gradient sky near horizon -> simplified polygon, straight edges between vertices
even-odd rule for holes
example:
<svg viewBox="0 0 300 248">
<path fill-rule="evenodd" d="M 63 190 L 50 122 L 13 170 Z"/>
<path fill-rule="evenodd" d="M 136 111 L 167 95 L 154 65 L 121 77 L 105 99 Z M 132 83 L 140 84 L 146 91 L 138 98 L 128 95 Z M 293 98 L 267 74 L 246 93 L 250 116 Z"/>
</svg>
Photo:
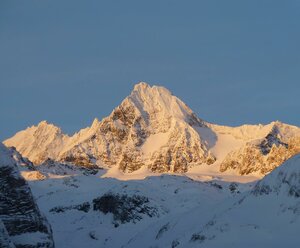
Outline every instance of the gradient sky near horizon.
<svg viewBox="0 0 300 248">
<path fill-rule="evenodd" d="M 251 1 L 213 1 L 178 1 L 174 0 L 130 1 L 26 0 L 28 1 L 2 0 L 0 6 L 0 140 L 6 139 L 18 131 L 44 120 L 54 123 L 70 134 L 89 125 L 95 117 L 101 119 L 109 114 L 131 91 L 135 83 L 141 81 L 164 86 L 190 106 L 201 119 L 224 125 L 238 125 L 246 123 L 266 123 L 277 120 L 300 126 L 300 1 L 255 0 Z"/>
</svg>

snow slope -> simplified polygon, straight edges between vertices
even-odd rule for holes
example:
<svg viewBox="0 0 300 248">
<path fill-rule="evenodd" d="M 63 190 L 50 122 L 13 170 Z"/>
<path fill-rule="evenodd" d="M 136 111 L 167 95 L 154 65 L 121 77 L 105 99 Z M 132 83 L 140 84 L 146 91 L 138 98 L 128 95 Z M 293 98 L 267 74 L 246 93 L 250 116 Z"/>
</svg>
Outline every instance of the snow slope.
<svg viewBox="0 0 300 248">
<path fill-rule="evenodd" d="M 245 184 L 231 183 L 216 180 L 205 182 L 194 181 L 185 176 L 165 175 L 150 177 L 140 180 L 121 181 L 114 178 L 103 178 L 103 171 L 96 174 L 86 174 L 74 167 L 72 172 L 67 165 L 60 165 L 58 173 L 40 167 L 45 176 L 44 180 L 28 181 L 40 207 L 47 217 L 52 227 L 54 239 L 57 247 L 123 247 L 135 248 L 142 247 L 249 247 L 297 247 L 300 241 L 298 233 L 300 226 L 300 155 L 297 155 L 256 183 Z M 63 175 L 61 171 L 64 167 L 68 173 Z"/>
<path fill-rule="evenodd" d="M 125 247 L 164 247 L 255 247 L 298 247 L 300 240 L 299 234 L 300 222 L 300 154 L 291 159 L 271 173 L 255 185 L 251 191 L 246 192 L 235 198 L 229 198 L 206 213 L 197 209 L 188 212 L 176 218 L 165 219 L 146 229 L 139 232 Z M 158 238 L 158 233 L 163 230 L 163 232 Z"/>
<path fill-rule="evenodd" d="M 142 230 L 146 229 L 158 222 L 167 218 L 176 218 L 194 209 L 202 211 L 204 215 L 212 209 L 214 205 L 233 195 L 229 189 L 229 184 L 225 182 L 222 186 L 218 184 L 198 182 L 183 176 L 176 176 L 166 175 L 151 177 L 141 180 L 120 181 L 112 178 L 101 178 L 101 174 L 93 175 L 84 175 L 80 173 L 73 173 L 70 175 L 55 175 L 50 172 L 45 174 L 46 180 L 40 180 L 28 181 L 40 207 L 47 217 L 52 227 L 55 243 L 57 248 L 72 247 L 76 248 L 87 247 L 121 247 L 126 244 Z M 135 207 L 131 205 L 129 211 L 120 215 L 127 217 L 123 223 L 120 219 L 115 218 L 115 215 L 109 212 L 105 213 L 95 209 L 94 200 L 105 195 L 108 194 L 130 197 L 137 196 L 146 198 L 147 200 L 144 206 L 139 206 Z M 117 202 L 108 201 L 106 205 L 112 209 Z M 151 216 L 148 215 L 148 209 Z"/>
</svg>

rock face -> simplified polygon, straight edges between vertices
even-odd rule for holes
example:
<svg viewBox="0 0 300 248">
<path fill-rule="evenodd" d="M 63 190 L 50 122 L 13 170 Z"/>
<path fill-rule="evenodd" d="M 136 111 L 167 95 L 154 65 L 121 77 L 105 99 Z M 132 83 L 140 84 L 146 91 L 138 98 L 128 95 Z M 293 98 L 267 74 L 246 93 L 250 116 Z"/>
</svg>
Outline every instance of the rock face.
<svg viewBox="0 0 300 248">
<path fill-rule="evenodd" d="M 101 121 L 95 119 L 91 126 L 81 130 L 72 136 L 65 135 L 59 128 L 44 121 L 23 131 L 19 132 L 14 136 L 3 143 L 7 146 L 13 147 L 25 157 L 29 158 L 36 166 L 50 159 L 57 162 L 73 164 L 91 168 L 100 167 L 118 167 L 121 171 L 130 173 L 141 168 L 146 168 L 153 172 L 176 172 L 181 173 L 186 172 L 192 167 L 205 164 L 218 166 L 221 172 L 233 169 L 238 173 L 242 175 L 253 173 L 258 173 L 264 175 L 268 173 L 293 155 L 300 151 L 300 128 L 277 122 L 273 122 L 267 125 L 246 125 L 239 127 L 230 127 L 214 125 L 204 121 L 197 117 L 189 107 L 165 88 L 156 86 L 152 87 L 145 83 L 138 83 L 129 96 L 105 118 Z"/>
<path fill-rule="evenodd" d="M 14 152 L 9 150 L 2 144 L 0 144 L 0 186 L 1 184 L 0 193 L 0 219 L 3 223 L 0 233 L 5 234 L 6 231 L 15 247 L 45 247 L 50 248 L 54 247 L 51 229 L 47 221 L 40 212 L 34 200 L 28 185 L 25 180 L 21 177 L 16 163 L 13 158 Z"/>
<path fill-rule="evenodd" d="M 241 175 L 249 174 L 255 172 L 257 172 L 265 175 L 273 170 L 280 165 L 285 161 L 294 155 L 300 152 L 300 137 L 296 136 L 292 136 L 291 133 L 297 134 L 298 130 L 292 130 L 295 128 L 290 126 L 279 123 L 274 123 L 269 133 L 263 138 L 248 142 L 243 146 L 237 150 L 230 152 L 222 162 L 220 168 L 221 172 L 231 169 L 237 170 Z"/>
</svg>

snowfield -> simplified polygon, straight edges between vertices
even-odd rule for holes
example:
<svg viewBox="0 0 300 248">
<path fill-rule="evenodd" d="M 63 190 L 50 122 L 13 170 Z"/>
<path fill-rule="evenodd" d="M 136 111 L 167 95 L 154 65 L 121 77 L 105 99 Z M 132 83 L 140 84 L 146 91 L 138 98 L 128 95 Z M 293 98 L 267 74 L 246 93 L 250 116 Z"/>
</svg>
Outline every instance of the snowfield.
<svg viewBox="0 0 300 248">
<path fill-rule="evenodd" d="M 100 178 L 99 175 L 80 175 L 55 176 L 49 173 L 46 180 L 39 180 L 29 181 L 30 186 L 40 208 L 47 216 L 48 220 L 51 224 L 56 247 L 121 247 L 127 243 L 142 230 L 146 230 L 162 219 L 169 218 L 176 218 L 192 210 L 197 209 L 207 212 L 216 204 L 232 194 L 229 189 L 227 183 L 222 186 L 208 183 L 194 181 L 186 177 L 166 175 L 151 177 L 141 180 L 120 181 L 113 178 Z M 114 219 L 113 213 L 108 212 L 107 214 L 93 209 L 93 200 L 107 194 L 146 197 L 148 202 L 145 204 L 154 211 L 151 217 L 146 213 L 135 213 L 140 216 L 136 219 L 131 217 L 123 223 L 121 220 Z M 86 203 L 90 204 L 89 210 L 79 210 L 74 207 Z M 55 208 L 67 210 L 61 210 L 53 211 Z"/>
</svg>

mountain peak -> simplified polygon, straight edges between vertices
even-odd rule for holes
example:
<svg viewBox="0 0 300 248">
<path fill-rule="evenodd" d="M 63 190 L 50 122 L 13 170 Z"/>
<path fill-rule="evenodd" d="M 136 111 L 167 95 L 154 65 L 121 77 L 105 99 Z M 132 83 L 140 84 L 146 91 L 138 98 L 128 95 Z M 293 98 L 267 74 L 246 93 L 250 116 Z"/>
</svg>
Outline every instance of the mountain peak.
<svg viewBox="0 0 300 248">
<path fill-rule="evenodd" d="M 148 83 L 144 82 L 139 82 L 139 83 L 135 85 L 131 95 L 146 96 L 153 97 L 157 96 L 166 97 L 171 97 L 172 95 L 172 94 L 169 90 L 164 87 L 155 85 L 151 86 Z"/>
<path fill-rule="evenodd" d="M 45 120 L 42 120 L 42 121 L 38 123 L 38 126 L 46 126 L 50 124 Z"/>
<path fill-rule="evenodd" d="M 152 87 L 148 84 L 149 83 L 143 82 L 142 81 L 138 83 L 134 86 L 134 90 L 137 91 L 143 90 L 147 88 L 148 88 Z"/>
<path fill-rule="evenodd" d="M 100 122 L 98 118 L 95 118 L 92 123 L 91 128 L 92 129 L 98 127 L 101 122 Z"/>
<path fill-rule="evenodd" d="M 44 129 L 49 130 L 47 129 L 52 130 L 57 130 L 61 131 L 61 129 L 57 126 L 53 124 L 48 122 L 49 121 L 44 120 L 40 122 L 39 122 L 37 126 L 34 126 L 38 129 Z"/>
<path fill-rule="evenodd" d="M 129 97 L 127 97 L 123 103 L 127 105 L 128 101 L 137 109 L 142 113 L 154 113 L 158 118 L 163 119 L 171 116 L 177 119 L 187 120 L 192 114 L 193 116 L 193 111 L 184 103 L 180 99 L 175 96 L 167 89 L 161 86 L 157 86 L 155 85 L 151 86 L 144 82 L 140 82 L 134 86 L 134 88 Z"/>
</svg>

